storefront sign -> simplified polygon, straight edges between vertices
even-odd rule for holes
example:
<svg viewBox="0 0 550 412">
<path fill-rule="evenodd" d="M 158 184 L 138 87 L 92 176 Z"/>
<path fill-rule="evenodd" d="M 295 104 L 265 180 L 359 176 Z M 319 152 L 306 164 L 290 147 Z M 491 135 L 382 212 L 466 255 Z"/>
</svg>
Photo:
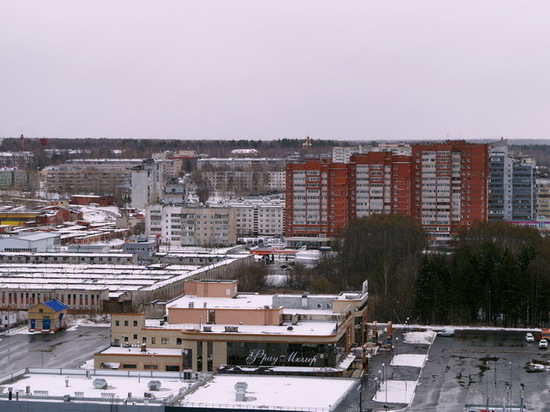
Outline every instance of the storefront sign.
<svg viewBox="0 0 550 412">
<path fill-rule="evenodd" d="M 312 366 L 316 364 L 318 354 L 312 357 L 304 357 L 298 356 L 298 352 L 292 352 L 286 355 L 270 356 L 262 349 L 252 349 L 246 359 L 247 365 L 268 365 L 272 366 L 291 365 L 303 365 Z"/>
</svg>

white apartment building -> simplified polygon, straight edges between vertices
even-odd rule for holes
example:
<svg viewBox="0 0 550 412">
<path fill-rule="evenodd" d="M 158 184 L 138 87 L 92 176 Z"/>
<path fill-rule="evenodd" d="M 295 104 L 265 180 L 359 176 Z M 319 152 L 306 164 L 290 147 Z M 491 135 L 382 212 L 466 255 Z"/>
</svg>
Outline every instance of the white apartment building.
<svg viewBox="0 0 550 412">
<path fill-rule="evenodd" d="M 147 205 L 159 202 L 162 195 L 162 188 L 165 181 L 165 175 L 164 168 L 169 162 L 162 160 L 145 159 L 140 165 L 133 168 L 131 174 L 131 208 L 144 209 Z"/>
<path fill-rule="evenodd" d="M 282 236 L 283 232 L 283 219 L 284 201 L 280 200 L 272 200 L 268 201 L 248 201 L 230 204 L 230 207 L 235 210 L 236 226 L 237 236 Z"/>
<path fill-rule="evenodd" d="M 188 246 L 202 246 L 206 247 L 229 246 L 236 243 L 235 209 L 227 207 L 215 207 L 194 205 L 190 206 L 178 205 L 151 205 L 146 210 L 146 234 L 160 236 L 161 244 L 181 247 Z"/>
</svg>

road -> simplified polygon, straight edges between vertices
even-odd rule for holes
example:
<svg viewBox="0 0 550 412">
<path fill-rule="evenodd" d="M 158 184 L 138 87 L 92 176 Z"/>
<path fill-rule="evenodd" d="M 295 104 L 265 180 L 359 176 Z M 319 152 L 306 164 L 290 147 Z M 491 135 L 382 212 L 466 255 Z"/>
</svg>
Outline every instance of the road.
<svg viewBox="0 0 550 412">
<path fill-rule="evenodd" d="M 17 334 L 0 336 L 0 369 L 3 375 L 29 367 L 62 368 L 79 368 L 89 359 L 93 358 L 93 354 L 109 346 L 109 327 L 101 327 L 79 326 L 76 330 L 62 331 L 51 334 Z"/>
</svg>

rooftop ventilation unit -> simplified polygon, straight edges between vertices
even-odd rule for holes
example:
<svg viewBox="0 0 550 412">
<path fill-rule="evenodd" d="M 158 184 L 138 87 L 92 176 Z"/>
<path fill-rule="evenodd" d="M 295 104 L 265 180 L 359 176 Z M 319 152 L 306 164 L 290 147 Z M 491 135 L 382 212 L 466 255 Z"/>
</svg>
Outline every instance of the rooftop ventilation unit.
<svg viewBox="0 0 550 412">
<path fill-rule="evenodd" d="M 103 378 L 96 378 L 98 379 L 94 379 L 93 384 L 94 388 L 99 389 L 106 389 L 108 385 L 106 380 Z"/>
<path fill-rule="evenodd" d="M 203 328 L 203 332 L 212 332 L 212 330 L 211 326 L 204 326 Z"/>
<path fill-rule="evenodd" d="M 238 332 L 238 326 L 225 326 L 225 332 Z"/>
<path fill-rule="evenodd" d="M 234 387 L 236 391 L 236 401 L 241 402 L 246 401 L 246 391 L 249 385 L 245 382 L 237 382 L 234 386 Z"/>
<path fill-rule="evenodd" d="M 161 387 L 161 382 L 158 380 L 153 380 L 148 382 L 148 389 L 151 391 L 159 391 Z"/>
</svg>

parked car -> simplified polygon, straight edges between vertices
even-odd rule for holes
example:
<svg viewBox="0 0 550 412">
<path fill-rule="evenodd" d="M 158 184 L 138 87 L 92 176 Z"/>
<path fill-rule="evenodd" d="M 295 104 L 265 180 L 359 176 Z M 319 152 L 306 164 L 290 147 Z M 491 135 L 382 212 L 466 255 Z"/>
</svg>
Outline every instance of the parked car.
<svg viewBox="0 0 550 412">
<path fill-rule="evenodd" d="M 446 337 L 453 337 L 455 333 L 455 329 L 451 328 L 445 328 L 442 330 L 437 332 L 438 337 L 439 336 Z"/>
<path fill-rule="evenodd" d="M 539 342 L 539 349 L 547 349 L 548 347 L 548 341 L 545 339 L 541 339 Z"/>
<path fill-rule="evenodd" d="M 525 336 L 525 340 L 528 342 L 534 342 L 534 335 L 532 333 L 528 332 Z"/>
</svg>

